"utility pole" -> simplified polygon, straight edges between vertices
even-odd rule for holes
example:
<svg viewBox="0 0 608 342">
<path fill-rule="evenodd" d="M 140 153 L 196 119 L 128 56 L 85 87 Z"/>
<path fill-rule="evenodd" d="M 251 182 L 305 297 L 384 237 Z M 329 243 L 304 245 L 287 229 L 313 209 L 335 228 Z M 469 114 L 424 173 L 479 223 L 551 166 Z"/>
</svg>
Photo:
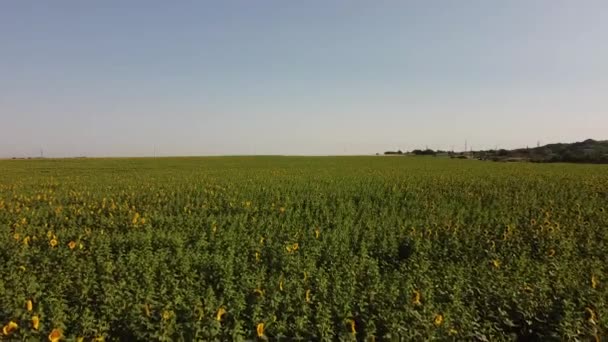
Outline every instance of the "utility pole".
<svg viewBox="0 0 608 342">
<path fill-rule="evenodd" d="M 466 153 L 468 150 L 468 142 L 465 138 L 465 147 L 464 152 Z"/>
</svg>

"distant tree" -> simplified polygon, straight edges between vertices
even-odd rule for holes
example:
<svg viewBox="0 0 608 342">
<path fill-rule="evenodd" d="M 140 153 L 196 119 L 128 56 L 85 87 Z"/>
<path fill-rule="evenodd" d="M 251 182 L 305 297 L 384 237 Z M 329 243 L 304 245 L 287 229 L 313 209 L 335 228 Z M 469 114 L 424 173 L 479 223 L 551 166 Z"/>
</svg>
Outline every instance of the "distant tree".
<svg viewBox="0 0 608 342">
<path fill-rule="evenodd" d="M 431 149 L 419 150 L 421 149 L 416 149 L 412 151 L 412 154 L 417 155 L 436 155 L 436 152 Z"/>
</svg>

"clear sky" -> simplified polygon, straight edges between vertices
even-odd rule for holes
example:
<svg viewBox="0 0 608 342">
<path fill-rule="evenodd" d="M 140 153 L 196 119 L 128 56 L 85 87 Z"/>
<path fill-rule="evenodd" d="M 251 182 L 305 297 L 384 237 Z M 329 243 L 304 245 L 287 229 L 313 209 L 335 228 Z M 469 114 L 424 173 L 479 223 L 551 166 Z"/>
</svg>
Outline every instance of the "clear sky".
<svg viewBox="0 0 608 342">
<path fill-rule="evenodd" d="M 161 155 L 270 154 L 364 154 L 392 149 L 437 148 L 462 150 L 466 138 L 474 148 L 517 147 L 553 142 L 571 142 L 588 138 L 608 139 L 608 0 L 411 1 L 258 0 L 184 1 L 129 0 L 71 1 L 8 0 L 0 2 L 0 157 L 39 155 L 42 147 L 46 156 L 138 156 Z"/>
</svg>

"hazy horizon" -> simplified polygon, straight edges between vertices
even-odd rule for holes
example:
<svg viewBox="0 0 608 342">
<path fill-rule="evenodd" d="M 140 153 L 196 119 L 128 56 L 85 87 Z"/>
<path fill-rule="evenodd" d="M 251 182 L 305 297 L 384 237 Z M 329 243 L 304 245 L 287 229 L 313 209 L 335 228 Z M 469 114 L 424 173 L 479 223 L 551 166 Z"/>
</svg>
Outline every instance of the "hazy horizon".
<svg viewBox="0 0 608 342">
<path fill-rule="evenodd" d="M 0 158 L 39 156 L 42 148 L 46 157 L 237 155 L 330 155 L 382 153 L 387 150 L 426 148 L 462 151 L 466 139 L 472 149 L 513 148 L 552 143 L 608 139 L 608 46 L 603 43 L 608 35 L 608 1 L 521 0 L 498 3 L 483 1 L 310 1 L 301 3 L 280 1 L 186 1 L 175 4 L 162 1 L 44 2 L 25 0 L 0 3 Z"/>
</svg>

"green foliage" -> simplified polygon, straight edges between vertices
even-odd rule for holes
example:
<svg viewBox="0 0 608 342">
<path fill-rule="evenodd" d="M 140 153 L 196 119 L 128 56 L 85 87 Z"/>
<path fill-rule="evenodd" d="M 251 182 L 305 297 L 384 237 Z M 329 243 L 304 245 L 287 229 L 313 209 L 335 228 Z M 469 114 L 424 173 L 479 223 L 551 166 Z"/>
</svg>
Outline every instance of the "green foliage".
<svg viewBox="0 0 608 342">
<path fill-rule="evenodd" d="M 502 164 L 432 158 L 323 157 L 234 157 L 222 158 L 114 159 L 0 161 L 0 325 L 7 327 L 11 320 L 19 326 L 2 337 L 20 340 L 46 340 L 53 329 L 60 329 L 65 340 L 102 338 L 122 341 L 227 340 L 486 340 L 586 340 L 608 336 L 608 168 L 600 165 Z M 30 323 L 33 316 L 40 317 L 38 330 Z"/>
<path fill-rule="evenodd" d="M 499 150 L 480 151 L 474 152 L 476 158 L 487 160 L 502 161 L 515 161 L 550 162 L 587 163 L 608 164 L 608 141 L 596 141 L 592 139 L 588 139 L 584 141 L 568 144 L 560 143 L 531 148 L 517 149 L 508 151 L 503 149 Z"/>
</svg>

